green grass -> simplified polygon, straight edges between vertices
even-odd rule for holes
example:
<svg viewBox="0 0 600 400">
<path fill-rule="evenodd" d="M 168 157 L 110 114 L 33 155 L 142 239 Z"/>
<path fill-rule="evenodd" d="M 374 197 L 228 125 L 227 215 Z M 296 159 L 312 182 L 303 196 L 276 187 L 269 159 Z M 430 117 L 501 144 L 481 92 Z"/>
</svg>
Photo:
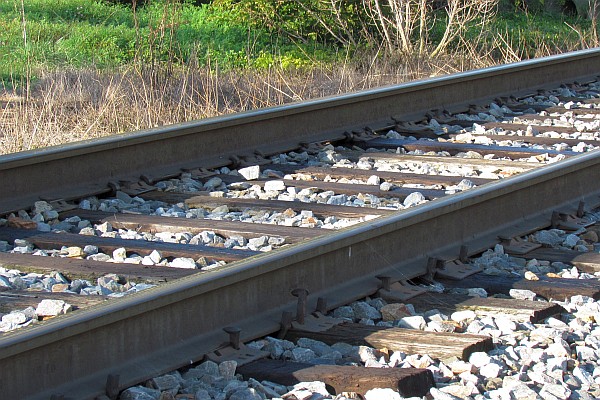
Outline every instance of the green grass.
<svg viewBox="0 0 600 400">
<path fill-rule="evenodd" d="M 518 44 L 524 50 L 527 57 L 534 57 L 540 44 L 543 44 L 554 50 L 558 51 L 568 49 L 568 47 L 579 47 L 582 38 L 579 35 L 573 28 L 578 30 L 589 39 L 591 25 L 590 21 L 571 16 L 543 14 L 507 13 L 498 16 L 492 34 L 507 33 L 514 43 Z"/>
<path fill-rule="evenodd" d="M 89 67 L 109 69 L 137 62 L 147 66 L 157 62 L 186 63 L 191 61 L 224 69 L 241 68 L 266 69 L 275 64 L 285 68 L 306 68 L 318 63 L 330 63 L 338 60 L 338 54 L 346 54 L 339 46 L 317 42 L 314 37 L 324 37 L 314 32 L 315 27 L 304 27 L 305 37 L 295 41 L 273 29 L 261 29 L 236 13 L 234 7 L 209 5 L 195 6 L 190 3 L 171 0 L 155 0 L 137 8 L 135 15 L 130 6 L 114 4 L 99 0 L 22 0 L 1 0 L 0 5 L 0 81 L 9 86 L 22 82 L 28 77 L 35 79 L 39 71 L 66 68 L 82 68 Z M 578 34 L 567 26 L 566 22 L 587 33 L 590 27 L 589 22 L 560 16 L 536 15 L 515 12 L 500 15 L 489 30 L 490 35 L 507 34 L 509 42 L 523 47 L 525 56 L 534 56 L 541 42 L 549 49 L 565 49 L 578 46 L 580 42 Z"/>
<path fill-rule="evenodd" d="M 123 66 L 136 60 L 145 63 L 164 62 L 187 63 L 192 58 L 202 64 L 218 65 L 224 69 L 244 67 L 264 68 L 274 63 L 288 66 L 301 67 L 318 60 L 331 60 L 333 53 L 322 46 L 312 45 L 300 49 L 287 38 L 254 29 L 236 21 L 234 11 L 216 9 L 206 5 L 196 6 L 186 3 L 153 2 L 138 8 L 135 17 L 131 7 L 110 4 L 96 0 L 24 0 L 24 21 L 20 1 L 5 1 L 0 6 L 0 79 L 5 83 L 17 83 L 23 80 L 27 74 L 35 78 L 37 70 L 45 69 L 93 67 L 102 69 Z"/>
</svg>

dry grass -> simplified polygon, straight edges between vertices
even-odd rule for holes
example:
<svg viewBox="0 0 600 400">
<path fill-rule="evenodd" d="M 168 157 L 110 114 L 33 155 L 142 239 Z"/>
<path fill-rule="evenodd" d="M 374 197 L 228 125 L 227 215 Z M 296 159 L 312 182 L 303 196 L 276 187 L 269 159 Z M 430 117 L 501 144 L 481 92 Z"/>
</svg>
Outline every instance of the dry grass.
<svg viewBox="0 0 600 400">
<path fill-rule="evenodd" d="M 71 70 L 45 73 L 37 83 L 21 94 L 6 92 L 0 96 L 0 152 L 4 154 L 34 149 L 192 120 L 354 91 L 493 65 L 491 56 L 475 56 L 466 54 L 433 60 L 429 58 L 413 58 L 407 61 L 373 56 L 327 68 L 317 68 L 307 71 L 292 71 L 275 67 L 266 71 L 239 71 L 221 72 L 217 69 L 190 65 L 175 70 L 171 68 L 147 70 L 132 68 L 120 71 Z"/>
</svg>

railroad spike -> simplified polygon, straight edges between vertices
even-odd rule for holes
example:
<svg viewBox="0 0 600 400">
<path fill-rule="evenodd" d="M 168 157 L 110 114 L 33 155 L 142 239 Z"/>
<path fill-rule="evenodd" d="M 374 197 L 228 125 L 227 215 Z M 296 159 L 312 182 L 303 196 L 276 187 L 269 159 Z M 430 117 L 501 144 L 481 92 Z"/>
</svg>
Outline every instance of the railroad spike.
<svg viewBox="0 0 600 400">
<path fill-rule="evenodd" d="M 461 245 L 459 252 L 459 260 L 464 263 L 465 262 L 467 261 L 469 251 L 468 246 L 464 245 Z"/>
<path fill-rule="evenodd" d="M 110 181 L 109 183 L 108 181 L 108 186 L 111 190 L 114 194 L 115 193 L 120 190 L 121 190 L 121 186 L 118 182 L 114 181 Z"/>
<path fill-rule="evenodd" d="M 421 278 L 425 280 L 425 281 L 429 283 L 433 283 L 434 275 L 435 277 L 436 270 L 443 268 L 444 263 L 443 260 L 438 259 L 434 257 L 429 257 L 427 263 L 427 273 Z"/>
<path fill-rule="evenodd" d="M 558 224 L 560 219 L 560 215 L 558 211 L 553 211 L 551 217 L 551 225 L 554 229 Z"/>
<path fill-rule="evenodd" d="M 298 298 L 296 317 L 296 321 L 300 324 L 304 324 L 305 321 L 307 297 L 309 293 L 308 289 L 300 288 L 292 290 L 291 294 Z"/>
<path fill-rule="evenodd" d="M 230 344 L 235 350 L 239 350 L 240 348 L 240 337 L 241 329 L 238 327 L 226 327 L 222 329 L 229 335 L 229 340 Z"/>
<path fill-rule="evenodd" d="M 118 374 L 108 374 L 105 389 L 106 396 L 111 400 L 116 400 L 120 392 L 119 387 L 120 375 Z"/>
<path fill-rule="evenodd" d="M 283 339 L 286 335 L 292 324 L 293 318 L 293 313 L 290 311 L 284 311 L 281 318 L 280 325 L 280 330 L 278 334 L 278 339 Z"/>
<path fill-rule="evenodd" d="M 233 155 L 229 157 L 230 162 L 231 160 L 231 165 L 233 168 L 237 168 L 240 165 L 241 161 L 239 157 L 235 155 Z"/>
<path fill-rule="evenodd" d="M 326 314 L 327 312 L 327 302 L 326 298 L 322 297 L 317 298 L 317 302 L 316 311 L 322 314 Z"/>
<path fill-rule="evenodd" d="M 577 214 L 576 212 L 577 217 L 581 218 L 584 216 L 585 212 L 585 203 L 584 201 L 580 201 L 578 205 Z"/>
<path fill-rule="evenodd" d="M 143 174 L 141 175 L 140 176 L 140 180 L 149 185 L 153 185 L 155 182 L 155 181 L 152 177 L 147 174 Z"/>
<path fill-rule="evenodd" d="M 388 291 L 390 290 L 391 282 L 391 277 L 389 276 L 385 276 L 381 275 L 376 277 L 381 281 L 381 288 Z"/>
</svg>

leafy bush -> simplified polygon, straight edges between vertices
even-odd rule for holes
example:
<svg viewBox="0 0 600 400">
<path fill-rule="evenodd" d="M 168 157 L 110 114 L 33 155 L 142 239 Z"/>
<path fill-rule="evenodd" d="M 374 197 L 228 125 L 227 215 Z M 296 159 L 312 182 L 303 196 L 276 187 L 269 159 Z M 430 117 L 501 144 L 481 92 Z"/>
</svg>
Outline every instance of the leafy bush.
<svg viewBox="0 0 600 400">
<path fill-rule="evenodd" d="M 265 69 L 275 66 L 293 69 L 308 69 L 319 63 L 332 63 L 339 59 L 353 58 L 352 53 L 378 53 L 382 43 L 397 46 L 394 37 L 385 42 L 384 29 L 387 19 L 393 15 L 388 2 L 379 2 L 385 6 L 383 18 L 376 22 L 366 11 L 370 0 L 215 0 L 209 4 L 205 1 L 183 0 L 154 0 L 134 1 L 84 0 L 25 0 L 0 2 L 0 78 L 6 83 L 36 76 L 36 71 L 69 67 L 90 67 L 111 68 L 135 63 L 139 66 L 153 68 L 158 63 L 166 63 L 172 66 L 191 63 L 227 69 L 242 68 Z M 551 43 L 543 48 L 570 48 L 586 41 L 590 31 L 590 23 L 572 18 L 538 16 L 528 13 L 508 12 L 488 25 L 483 35 L 471 26 L 460 32 L 464 36 L 447 41 L 453 49 L 465 42 L 474 43 L 484 37 L 488 46 L 497 46 L 497 36 L 505 36 L 506 42 L 527 46 L 522 54 L 535 54 L 542 41 Z M 443 40 L 447 23 L 444 1 L 411 0 L 411 4 L 436 4 L 442 8 L 427 8 L 426 31 L 420 31 L 418 23 L 406 30 L 411 41 L 420 41 L 424 46 L 416 46 L 418 53 L 428 54 L 435 44 Z M 515 0 L 501 0 L 509 3 L 514 11 Z M 569 29 L 565 21 L 575 28 Z M 526 0 L 537 3 L 543 0 Z M 423 40 L 423 32 L 429 35 Z"/>
</svg>

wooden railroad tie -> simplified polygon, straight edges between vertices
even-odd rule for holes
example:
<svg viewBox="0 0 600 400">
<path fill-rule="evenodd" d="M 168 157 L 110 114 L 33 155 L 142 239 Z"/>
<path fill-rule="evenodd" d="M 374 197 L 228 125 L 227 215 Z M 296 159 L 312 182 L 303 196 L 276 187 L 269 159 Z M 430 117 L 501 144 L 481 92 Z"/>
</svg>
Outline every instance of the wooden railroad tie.
<svg viewBox="0 0 600 400">
<path fill-rule="evenodd" d="M 503 314 L 512 319 L 519 321 L 527 321 L 535 323 L 562 312 L 563 308 L 555 303 L 538 302 L 534 301 L 512 299 L 492 298 L 483 298 L 464 295 L 446 294 L 437 293 L 434 295 L 430 293 L 425 293 L 409 300 L 417 312 L 425 312 L 432 309 L 437 309 L 441 312 L 450 314 L 456 311 L 467 310 L 472 310 L 479 316 Z"/>
<path fill-rule="evenodd" d="M 316 177 L 322 179 L 328 176 L 336 178 L 359 179 L 367 180 L 370 176 L 375 175 L 388 182 L 401 184 L 412 183 L 433 185 L 434 184 L 445 185 L 455 185 L 465 178 L 464 176 L 438 175 L 429 175 L 423 174 L 385 171 L 371 170 L 364 170 L 353 168 L 349 168 L 337 167 L 333 168 L 329 167 L 311 167 L 283 164 L 273 164 L 271 167 L 275 170 L 281 171 L 287 174 L 304 174 Z M 481 185 L 494 180 L 491 179 L 472 177 L 468 177 L 474 184 Z"/>
<path fill-rule="evenodd" d="M 508 169 L 516 171 L 526 171 L 538 168 L 540 166 L 535 164 L 521 161 L 515 161 L 496 159 L 491 160 L 483 159 L 460 158 L 424 155 L 418 155 L 400 154 L 384 152 L 361 152 L 353 151 L 343 151 L 339 153 L 344 157 L 356 162 L 361 158 L 365 157 L 377 161 L 402 162 L 421 163 L 451 165 L 456 166 L 458 165 L 476 167 L 474 168 L 485 168 Z"/>
<path fill-rule="evenodd" d="M 142 196 L 148 200 L 156 200 L 171 203 L 185 202 L 191 208 L 199 208 L 212 209 L 226 204 L 231 211 L 243 211 L 247 209 L 266 210 L 270 211 L 283 212 L 289 208 L 299 213 L 301 210 L 312 211 L 314 215 L 321 216 L 335 216 L 345 218 L 357 218 L 369 215 L 382 216 L 389 215 L 397 210 L 390 210 L 364 207 L 344 206 L 333 205 L 317 203 L 306 203 L 297 201 L 269 200 L 238 198 L 214 197 L 210 196 L 208 192 L 204 193 L 182 193 L 160 192 L 154 192 L 149 195 Z"/>
<path fill-rule="evenodd" d="M 109 222 L 114 228 L 146 231 L 151 232 L 187 232 L 195 234 L 205 231 L 212 231 L 225 237 L 238 236 L 249 238 L 265 235 L 285 238 L 288 243 L 293 243 L 322 235 L 324 232 L 310 228 L 284 226 L 268 224 L 258 224 L 206 219 L 165 217 L 123 213 L 116 214 L 98 211 L 79 210 L 60 214 L 64 218 L 75 215 L 95 223 Z"/>
<path fill-rule="evenodd" d="M 378 185 L 340 183 L 336 182 L 310 181 L 284 179 L 285 186 L 300 188 L 300 189 L 309 188 L 315 188 L 324 191 L 333 191 L 337 194 L 357 194 L 359 193 L 375 195 L 379 197 L 392 197 L 405 198 L 417 189 L 400 187 L 387 191 L 381 190 Z M 430 199 L 446 196 L 445 190 L 429 189 L 418 189 L 427 198 Z M 224 181 L 228 183 L 241 182 L 246 182 L 234 176 L 221 176 Z M 246 181 L 249 183 L 264 186 L 266 180 L 257 180 L 255 181 Z"/>
<path fill-rule="evenodd" d="M 490 294 L 504 294 L 508 295 L 511 289 L 520 289 L 529 290 L 544 298 L 548 299 L 563 300 L 572 296 L 581 295 L 590 297 L 596 300 L 600 299 L 600 282 L 596 280 L 556 278 L 549 278 L 541 275 L 539 280 L 528 280 L 518 277 L 511 277 L 493 276 L 480 273 L 458 281 L 443 279 L 438 281 L 448 288 L 471 288 L 476 287 L 485 289 Z"/>
<path fill-rule="evenodd" d="M 514 159 L 526 158 L 532 156 L 538 156 L 544 154 L 555 155 L 562 154 L 566 156 L 572 156 L 578 154 L 572 151 L 560 151 L 549 149 L 519 148 L 515 147 L 471 144 L 443 142 L 420 141 L 401 139 L 397 139 L 378 138 L 363 142 L 363 146 L 367 148 L 372 148 L 393 149 L 401 147 L 408 151 L 421 150 L 425 152 L 432 151 L 447 151 L 451 154 L 456 154 L 460 152 L 475 151 L 482 155 L 493 154 L 499 157 L 508 157 Z"/>
<path fill-rule="evenodd" d="M 45 299 L 62 300 L 73 306 L 73 309 L 82 309 L 106 301 L 109 297 L 96 295 L 92 296 L 83 296 L 78 294 L 68 293 L 43 292 L 27 291 L 11 291 L 6 293 L 0 292 L 0 312 L 9 313 L 14 310 L 22 310 L 28 307 L 36 308 L 41 301 Z"/>
<path fill-rule="evenodd" d="M 590 273 L 594 273 L 600 271 L 600 254 L 595 252 L 582 252 L 570 250 L 547 248 L 542 247 L 523 254 L 519 254 L 518 257 L 530 260 L 531 259 L 544 260 L 552 262 L 561 262 L 573 265 L 585 272 Z"/>
<path fill-rule="evenodd" d="M 13 243 L 15 239 L 25 239 L 32 244 L 41 249 L 59 249 L 65 246 L 72 246 L 83 247 L 87 245 L 97 246 L 100 251 L 111 253 L 118 248 L 126 248 L 128 252 L 136 253 L 142 256 L 148 255 L 155 250 L 160 251 L 163 257 L 188 257 L 196 259 L 200 257 L 228 261 L 236 261 L 259 253 L 257 251 L 229 249 L 205 246 L 158 242 L 142 240 L 113 238 L 90 236 L 67 233 L 44 233 L 33 230 L 29 230 L 10 228 L 0 228 L 0 239 Z"/>
<path fill-rule="evenodd" d="M 362 394 L 373 388 L 391 388 L 398 391 L 401 396 L 405 397 L 422 396 L 426 395 L 435 384 L 431 373 L 428 369 L 405 368 L 370 368 L 350 366 L 316 365 L 275 360 L 263 359 L 238 367 L 237 372 L 243 375 L 246 379 L 250 377 L 260 381 L 266 380 L 289 386 L 302 382 L 311 381 L 322 381 L 336 394 L 343 392 L 354 392 Z"/>
<path fill-rule="evenodd" d="M 392 351 L 401 351 L 408 354 L 422 353 L 427 354 L 433 358 L 443 359 L 452 357 L 456 357 L 467 360 L 473 352 L 485 352 L 493 349 L 493 343 L 490 337 L 478 335 L 449 333 L 445 332 L 428 332 L 419 330 L 374 326 L 352 323 L 343 323 L 321 332 L 304 331 L 300 328 L 293 328 L 288 331 L 285 338 L 289 340 L 296 340 L 303 337 L 321 341 L 331 345 L 341 341 L 353 345 L 364 345 L 380 349 L 385 348 Z"/>
<path fill-rule="evenodd" d="M 163 266 L 149 266 L 125 263 L 111 263 L 77 258 L 47 257 L 28 254 L 17 254 L 0 252 L 0 266 L 10 269 L 14 268 L 26 272 L 43 272 L 50 273 L 57 270 L 70 280 L 77 279 L 85 279 L 95 282 L 97 278 L 114 272 L 128 280 L 140 282 L 156 283 L 175 280 L 198 272 L 198 270 L 167 267 Z"/>
</svg>

